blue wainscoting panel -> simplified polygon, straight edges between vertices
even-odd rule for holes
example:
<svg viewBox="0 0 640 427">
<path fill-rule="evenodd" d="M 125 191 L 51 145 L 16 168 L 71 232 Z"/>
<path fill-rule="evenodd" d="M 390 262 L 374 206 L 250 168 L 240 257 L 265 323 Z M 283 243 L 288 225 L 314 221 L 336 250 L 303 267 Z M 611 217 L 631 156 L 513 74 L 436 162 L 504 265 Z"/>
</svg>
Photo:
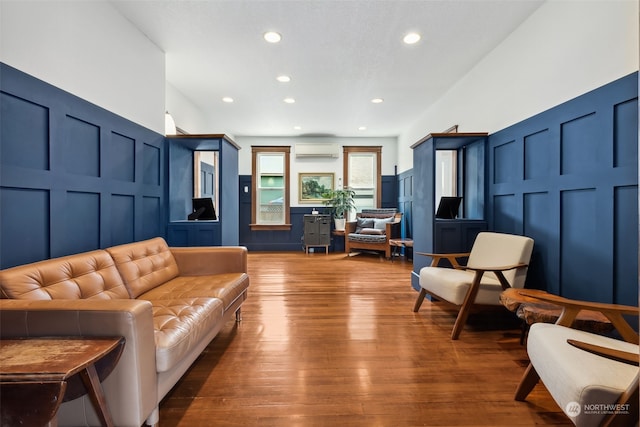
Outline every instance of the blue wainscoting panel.
<svg viewBox="0 0 640 427">
<path fill-rule="evenodd" d="M 115 132 L 111 132 L 111 140 L 109 145 L 107 161 L 109 170 L 108 176 L 116 180 L 131 182 L 135 182 L 135 139 Z"/>
<path fill-rule="evenodd" d="M 402 237 L 407 238 L 413 238 L 413 170 L 411 169 L 398 175 L 398 210 L 403 213 L 402 233 Z"/>
<path fill-rule="evenodd" d="M 491 135 L 489 139 L 490 148 L 489 169 L 494 179 L 489 185 L 489 194 L 493 203 L 489 208 L 492 229 L 531 236 L 536 240 L 527 285 L 573 298 L 611 303 L 638 304 L 638 73 L 633 73 Z"/>
<path fill-rule="evenodd" d="M 553 155 L 549 131 L 546 129 L 524 137 L 524 176 L 525 180 L 545 178 L 550 176 L 552 163 L 548 161 Z"/>
<path fill-rule="evenodd" d="M 110 207 L 111 205 L 110 219 L 111 241 L 112 245 L 124 244 L 135 240 L 135 197 L 130 195 L 118 195 L 116 194 L 111 196 Z"/>
<path fill-rule="evenodd" d="M 148 185 L 161 186 L 161 156 L 160 147 L 144 143 L 143 146 L 143 183 Z"/>
<path fill-rule="evenodd" d="M 40 170 L 49 170 L 49 111 L 47 107 L 17 96 L 4 92 L 0 92 L 0 115 L 2 119 L 0 125 L 0 137 L 3 142 L 0 146 L 0 157 L 3 166 L 9 165 Z"/>
<path fill-rule="evenodd" d="M 493 148 L 494 153 L 493 153 L 495 165 L 493 177 L 493 183 L 496 184 L 508 182 L 512 181 L 515 178 L 516 170 L 519 160 L 516 155 L 515 144 L 514 140 L 507 142 Z"/>
<path fill-rule="evenodd" d="M 485 207 L 486 188 L 487 184 L 485 180 L 486 158 L 486 144 L 484 140 L 483 141 L 467 145 L 464 150 L 464 169 L 466 172 L 464 175 L 464 194 L 465 200 L 463 204 L 464 206 L 463 218 L 470 219 L 485 220 Z"/>
<path fill-rule="evenodd" d="M 612 146 L 600 144 L 602 141 L 598 126 L 601 125 L 596 119 L 596 113 L 591 113 L 586 115 L 561 124 L 561 174 L 565 175 L 583 173 L 588 173 L 601 165 L 597 164 L 603 159 L 603 149 Z"/>
<path fill-rule="evenodd" d="M 0 269 L 24 263 L 165 235 L 166 216 L 165 203 L 167 185 L 164 144 L 164 136 L 158 134 L 7 65 L 0 63 L 0 105 L 2 117 L 0 124 L 0 190 L 2 197 L 0 208 Z"/>
<path fill-rule="evenodd" d="M 163 211 L 160 197 L 144 196 L 142 198 L 142 213 L 141 217 L 137 218 L 142 224 L 142 240 L 164 235 L 164 231 Z"/>
<path fill-rule="evenodd" d="M 2 241 L 0 248 L 0 257 L 7 266 L 42 260 L 50 257 L 49 224 L 50 196 L 48 190 L 35 190 L 16 188 L 0 188 L 0 206 L 2 210 L 0 217 L 0 237 Z"/>
<path fill-rule="evenodd" d="M 524 229 L 523 234 L 534 239 L 535 243 L 527 279 L 527 287 L 546 290 L 556 294 L 559 294 L 559 273 L 554 261 L 559 255 L 555 250 L 558 246 L 559 219 L 548 215 L 549 207 L 555 203 L 547 192 L 524 194 L 523 222 Z M 549 278 L 544 275 L 544 271 L 548 272 Z M 558 212 L 558 208 L 552 210 Z"/>
<path fill-rule="evenodd" d="M 61 142 L 62 146 L 60 149 L 62 153 L 73 153 L 73 155 L 62 155 L 64 169 L 67 173 L 71 174 L 96 177 L 100 176 L 100 127 L 71 116 L 66 116 L 64 127 L 67 134 Z"/>
<path fill-rule="evenodd" d="M 66 204 L 68 208 L 64 213 L 65 233 L 67 237 L 60 246 L 60 255 L 67 255 L 92 250 L 100 247 L 100 193 L 89 193 L 69 191 L 66 196 Z"/>
<path fill-rule="evenodd" d="M 634 167 L 638 159 L 638 146 L 637 139 L 638 129 L 634 129 L 630 124 L 636 122 L 638 118 L 638 101 L 635 99 L 618 104 L 614 106 L 614 167 Z"/>
<path fill-rule="evenodd" d="M 505 194 L 503 195 L 497 195 L 493 197 L 493 220 L 494 224 L 498 224 L 500 225 L 493 230 L 505 233 L 519 234 L 519 229 L 518 225 L 520 210 L 517 203 L 517 197 L 513 194 Z"/>
<path fill-rule="evenodd" d="M 608 257 L 598 238 L 601 233 L 595 213 L 597 196 L 596 189 L 564 190 L 561 195 L 561 236 L 560 243 L 561 293 L 570 298 L 582 298 L 584 289 L 590 289 L 590 299 L 597 301 L 609 298 L 606 287 L 598 286 L 611 278 L 612 253 Z M 593 214 L 584 215 L 588 212 Z"/>
<path fill-rule="evenodd" d="M 614 193 L 614 239 L 613 256 L 614 264 L 613 268 L 614 300 L 627 305 L 634 305 L 637 300 L 637 293 L 633 291 L 638 287 L 634 280 L 637 276 L 637 260 L 638 244 L 638 233 L 634 233 L 637 226 L 637 218 L 629 214 L 636 211 L 638 207 L 638 186 L 623 186 L 615 188 Z"/>
</svg>

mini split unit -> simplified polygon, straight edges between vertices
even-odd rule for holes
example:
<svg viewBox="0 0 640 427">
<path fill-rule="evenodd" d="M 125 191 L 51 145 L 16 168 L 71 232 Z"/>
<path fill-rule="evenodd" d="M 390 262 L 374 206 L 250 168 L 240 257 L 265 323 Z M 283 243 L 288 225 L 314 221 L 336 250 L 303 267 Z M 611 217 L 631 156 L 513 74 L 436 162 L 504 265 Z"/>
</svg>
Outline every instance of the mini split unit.
<svg viewBox="0 0 640 427">
<path fill-rule="evenodd" d="M 339 158 L 339 148 L 338 144 L 330 143 L 306 143 L 302 144 L 295 144 L 295 154 L 296 158 Z"/>
</svg>

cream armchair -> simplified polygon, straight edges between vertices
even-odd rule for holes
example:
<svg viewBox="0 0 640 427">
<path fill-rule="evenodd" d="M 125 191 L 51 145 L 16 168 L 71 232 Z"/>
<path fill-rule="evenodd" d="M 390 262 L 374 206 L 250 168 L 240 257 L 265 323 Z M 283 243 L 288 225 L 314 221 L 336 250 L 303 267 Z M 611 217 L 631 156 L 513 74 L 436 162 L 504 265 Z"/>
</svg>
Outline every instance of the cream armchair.
<svg viewBox="0 0 640 427">
<path fill-rule="evenodd" d="M 584 427 L 595 426 L 635 426 L 638 422 L 638 370 L 639 334 L 628 324 L 623 315 L 638 315 L 638 307 L 576 301 L 553 295 L 526 294 L 523 290 L 523 295 L 561 306 L 563 310 L 556 324 L 537 323 L 532 325 L 528 337 L 527 346 L 530 362 L 516 390 L 515 400 L 524 401 L 540 379 L 555 401 L 576 426 Z M 580 310 L 592 310 L 601 312 L 609 319 L 623 340 L 616 339 L 570 328 Z"/>
<path fill-rule="evenodd" d="M 432 258 L 431 266 L 422 268 L 419 276 L 420 292 L 416 300 L 413 311 L 418 312 L 427 294 L 458 307 L 459 311 L 450 339 L 457 340 L 472 308 L 484 306 L 500 306 L 500 292 L 510 287 L 523 289 L 534 242 L 530 237 L 491 232 L 482 232 L 477 235 L 470 253 L 435 254 L 431 253 L 418 253 Z M 454 268 L 446 268 L 438 266 L 439 262 L 444 259 L 448 260 Z M 469 257 L 466 266 L 459 265 L 458 258 Z"/>
</svg>

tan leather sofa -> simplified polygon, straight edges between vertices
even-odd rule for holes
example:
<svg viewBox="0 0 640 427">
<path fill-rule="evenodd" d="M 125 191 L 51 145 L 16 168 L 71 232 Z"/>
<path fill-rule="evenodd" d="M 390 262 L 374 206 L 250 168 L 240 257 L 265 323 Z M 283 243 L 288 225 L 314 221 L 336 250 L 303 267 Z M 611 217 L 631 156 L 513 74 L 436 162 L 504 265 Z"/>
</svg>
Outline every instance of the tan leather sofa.
<svg viewBox="0 0 640 427">
<path fill-rule="evenodd" d="M 123 336 L 126 341 L 122 356 L 112 374 L 103 381 L 103 387 L 114 422 L 118 427 L 156 425 L 159 420 L 159 403 L 227 322 L 235 316 L 239 322 L 241 306 L 246 298 L 249 279 L 247 272 L 247 250 L 243 247 L 209 247 L 169 248 L 161 237 L 149 240 L 23 265 L 0 271 L 0 333 L 2 337 L 71 336 Z M 88 396 L 62 404 L 58 413 L 58 425 L 84 426 L 100 424 Z"/>
</svg>

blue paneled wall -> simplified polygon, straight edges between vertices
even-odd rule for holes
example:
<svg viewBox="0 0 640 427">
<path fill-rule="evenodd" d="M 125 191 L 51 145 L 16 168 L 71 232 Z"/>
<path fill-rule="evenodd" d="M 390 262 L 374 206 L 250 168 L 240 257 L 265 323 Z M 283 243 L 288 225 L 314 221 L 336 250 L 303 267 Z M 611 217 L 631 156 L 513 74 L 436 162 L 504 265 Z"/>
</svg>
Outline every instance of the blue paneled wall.
<svg viewBox="0 0 640 427">
<path fill-rule="evenodd" d="M 166 157 L 163 136 L 8 66 L 0 63 L 0 269 L 34 261 L 165 235 Z"/>
<path fill-rule="evenodd" d="M 528 285 L 572 298 L 637 305 L 638 293 L 638 74 L 634 73 L 494 134 L 489 137 L 489 194 L 488 207 L 490 227 L 494 230 L 531 236 L 536 241 Z"/>
</svg>

